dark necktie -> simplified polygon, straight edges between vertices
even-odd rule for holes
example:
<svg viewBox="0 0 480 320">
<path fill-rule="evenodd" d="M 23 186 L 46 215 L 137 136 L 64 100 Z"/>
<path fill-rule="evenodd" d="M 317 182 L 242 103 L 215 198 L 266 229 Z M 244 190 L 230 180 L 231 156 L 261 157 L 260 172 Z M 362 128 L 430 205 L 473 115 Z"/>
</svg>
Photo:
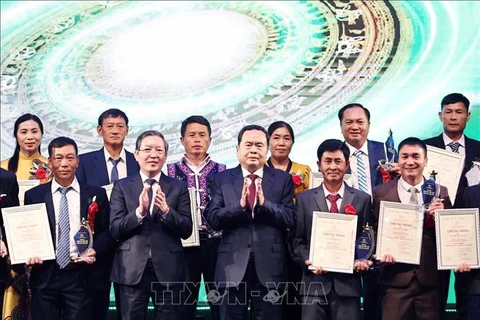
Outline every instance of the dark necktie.
<svg viewBox="0 0 480 320">
<path fill-rule="evenodd" d="M 145 181 L 150 187 L 149 191 L 148 189 L 149 206 L 149 213 L 150 213 L 150 209 L 152 205 L 153 197 L 153 186 L 156 181 L 155 179 L 146 179 L 146 181 Z M 150 216 L 150 214 L 148 215 Z"/>
<path fill-rule="evenodd" d="M 119 178 L 119 174 L 118 172 L 117 165 L 121 159 L 122 158 L 119 158 L 115 160 L 112 158 L 110 158 L 110 160 L 113 166 L 111 172 L 111 181 L 109 182 L 113 183 L 116 182 Z"/>
<path fill-rule="evenodd" d="M 334 195 L 330 194 L 326 197 L 330 202 L 331 203 L 330 212 L 333 213 L 339 213 L 339 210 L 337 205 L 337 201 L 340 197 L 339 193 Z"/>
<path fill-rule="evenodd" d="M 70 262 L 70 227 L 69 214 L 68 201 L 66 195 L 71 188 L 59 187 L 58 190 L 61 194 L 59 213 L 58 234 L 57 255 L 56 260 L 58 264 L 61 269 L 65 268 Z"/>
<path fill-rule="evenodd" d="M 451 148 L 451 149 L 453 153 L 459 153 L 460 143 L 458 142 L 452 142 L 447 145 Z"/>
<path fill-rule="evenodd" d="M 251 181 L 249 188 L 248 203 L 251 210 L 253 212 L 254 207 L 255 203 L 256 193 L 255 181 L 258 176 L 254 174 L 251 174 L 247 176 Z"/>
</svg>

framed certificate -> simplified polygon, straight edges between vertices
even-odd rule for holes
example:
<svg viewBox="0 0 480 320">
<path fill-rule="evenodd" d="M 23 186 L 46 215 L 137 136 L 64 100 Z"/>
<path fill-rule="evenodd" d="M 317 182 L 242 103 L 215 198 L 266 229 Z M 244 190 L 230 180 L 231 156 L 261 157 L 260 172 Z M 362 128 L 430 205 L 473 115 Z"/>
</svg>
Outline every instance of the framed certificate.
<svg viewBox="0 0 480 320">
<path fill-rule="evenodd" d="M 24 204 L 24 200 L 25 192 L 36 186 L 37 186 L 40 184 L 40 180 L 18 180 L 19 190 L 19 202 L 22 207 Z"/>
<path fill-rule="evenodd" d="M 438 270 L 447 270 L 454 269 L 460 263 L 468 263 L 471 268 L 476 269 L 480 269 L 480 233 L 479 208 L 473 209 L 444 209 L 435 211 L 435 221 L 437 252 L 437 262 Z"/>
<path fill-rule="evenodd" d="M 309 259 L 314 267 L 320 267 L 325 270 L 333 272 L 346 273 L 353 273 L 355 253 L 355 248 L 357 225 L 358 217 L 354 215 L 339 214 L 313 211 L 313 215 Z"/>
<path fill-rule="evenodd" d="M 455 153 L 439 148 L 434 147 L 427 145 L 427 152 L 428 162 L 424 169 L 423 176 L 428 178 L 433 170 L 437 173 L 436 178 L 436 182 L 446 187 L 452 203 L 454 204 L 460 178 L 463 170 L 464 160 L 464 156 L 459 154 Z"/>
<path fill-rule="evenodd" d="M 187 247 L 200 246 L 199 225 L 199 219 L 198 214 L 199 208 L 197 198 L 197 192 L 195 188 L 188 188 L 190 198 L 190 202 L 191 206 L 190 206 L 192 222 L 192 233 L 189 238 L 185 239 L 186 240 L 182 239 L 182 243 L 183 247 Z"/>
<path fill-rule="evenodd" d="M 15 264 L 25 263 L 28 258 L 37 256 L 44 260 L 50 260 L 55 259 L 55 254 L 49 222 L 47 214 L 46 205 L 42 204 L 36 204 L 23 206 L 4 208 L 2 212 L 9 251 L 10 260 L 12 265 Z"/>
<path fill-rule="evenodd" d="M 378 227 L 377 240 L 377 260 L 380 260 L 385 254 L 389 254 L 393 256 L 397 262 L 409 264 L 419 265 L 420 261 L 424 216 L 423 207 L 418 205 L 402 204 L 403 203 L 381 201 L 380 206 Z"/>
<path fill-rule="evenodd" d="M 102 188 L 104 188 L 106 192 L 108 200 L 110 201 L 111 194 L 113 189 L 113 184 L 114 183 L 102 186 Z"/>
<path fill-rule="evenodd" d="M 322 173 L 320 172 L 311 172 L 310 179 L 309 178 L 310 184 L 309 189 L 315 188 L 319 186 L 323 182 L 324 178 Z M 351 174 L 345 174 L 343 180 L 351 187 L 352 187 Z"/>
</svg>

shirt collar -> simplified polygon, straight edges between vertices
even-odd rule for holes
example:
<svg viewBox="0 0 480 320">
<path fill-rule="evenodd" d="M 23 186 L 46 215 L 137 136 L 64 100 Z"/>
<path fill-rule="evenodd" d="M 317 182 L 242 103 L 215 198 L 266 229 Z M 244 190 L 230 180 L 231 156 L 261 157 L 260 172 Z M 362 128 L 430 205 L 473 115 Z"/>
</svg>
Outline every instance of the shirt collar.
<svg viewBox="0 0 480 320">
<path fill-rule="evenodd" d="M 443 136 L 443 140 L 445 145 L 446 146 L 452 142 L 457 142 L 463 147 L 465 147 L 465 136 L 463 133 L 461 137 L 458 141 L 454 141 L 450 138 L 444 133 L 441 135 Z"/>
<path fill-rule="evenodd" d="M 78 193 L 80 193 L 80 186 L 78 181 L 76 177 L 75 176 L 71 184 L 66 188 L 70 188 L 72 189 Z M 56 181 L 54 177 L 52 180 L 51 190 L 53 195 L 55 192 L 58 192 L 58 188 L 64 188 L 57 182 Z"/>
<path fill-rule="evenodd" d="M 182 157 L 181 162 L 182 162 L 186 165 L 192 169 L 201 170 L 210 160 L 210 155 L 207 154 L 207 157 L 198 165 L 193 164 L 185 155 Z"/>
<path fill-rule="evenodd" d="M 404 180 L 403 177 L 400 177 L 398 181 L 398 182 L 402 189 L 406 192 L 410 192 L 409 190 L 412 186 Z M 424 182 L 423 178 L 422 181 L 418 184 L 413 186 L 414 187 L 420 192 L 421 192 L 421 188 Z"/>
<path fill-rule="evenodd" d="M 146 176 L 140 169 L 140 174 L 142 181 L 143 184 L 147 179 L 151 179 L 148 176 Z M 152 178 L 153 179 L 158 183 L 160 182 L 161 172 L 160 172 Z"/>
<path fill-rule="evenodd" d="M 343 182 L 340 188 L 335 194 L 337 194 L 341 197 L 339 198 L 343 198 L 344 193 L 345 189 L 344 184 Z M 325 198 L 332 193 L 326 188 L 324 183 L 322 183 L 322 187 L 324 192 Z"/>
<path fill-rule="evenodd" d="M 263 179 L 263 171 L 264 173 L 263 167 L 261 167 L 252 174 L 254 174 Z M 241 166 L 242 174 L 244 178 L 251 174 L 250 172 Z"/>
<path fill-rule="evenodd" d="M 363 152 L 364 154 L 368 156 L 368 140 L 365 141 L 365 142 L 359 150 Z M 345 140 L 345 143 L 349 149 L 350 151 L 350 157 L 354 156 L 354 152 L 358 151 L 357 150 L 356 148 L 351 145 L 347 142 Z"/>
<path fill-rule="evenodd" d="M 113 159 L 114 159 L 110 154 L 107 149 L 108 148 L 103 147 L 105 159 L 106 162 L 109 162 L 111 157 Z M 125 162 L 126 156 L 125 150 L 123 147 L 122 149 L 119 156 L 120 162 Z"/>
</svg>

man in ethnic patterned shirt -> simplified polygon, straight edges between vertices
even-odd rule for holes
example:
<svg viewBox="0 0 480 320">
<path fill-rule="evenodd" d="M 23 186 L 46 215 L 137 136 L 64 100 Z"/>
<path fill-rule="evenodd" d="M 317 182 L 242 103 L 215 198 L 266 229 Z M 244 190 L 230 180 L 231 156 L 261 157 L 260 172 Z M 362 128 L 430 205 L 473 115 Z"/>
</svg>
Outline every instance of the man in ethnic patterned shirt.
<svg viewBox="0 0 480 320">
<path fill-rule="evenodd" d="M 208 194 L 209 184 L 213 175 L 226 169 L 225 165 L 217 163 L 211 160 L 207 152 L 211 142 L 211 127 L 209 121 L 202 116 L 194 116 L 189 117 L 182 122 L 181 129 L 181 142 L 185 149 L 185 156 L 178 162 L 167 165 L 168 176 L 187 182 L 189 188 L 195 188 L 197 197 L 198 207 L 198 214 L 197 219 L 200 229 L 200 241 L 201 245 L 198 247 L 189 247 L 185 248 L 185 252 L 187 259 L 191 282 L 184 306 L 182 313 L 182 320 L 194 320 L 201 278 L 202 273 L 206 284 L 206 290 L 207 294 L 212 288 L 214 277 L 217 254 L 221 233 L 213 231 L 208 224 L 203 214 L 208 198 Z M 219 309 L 218 305 L 214 305 L 209 302 L 211 312 L 212 320 L 220 319 Z"/>
</svg>

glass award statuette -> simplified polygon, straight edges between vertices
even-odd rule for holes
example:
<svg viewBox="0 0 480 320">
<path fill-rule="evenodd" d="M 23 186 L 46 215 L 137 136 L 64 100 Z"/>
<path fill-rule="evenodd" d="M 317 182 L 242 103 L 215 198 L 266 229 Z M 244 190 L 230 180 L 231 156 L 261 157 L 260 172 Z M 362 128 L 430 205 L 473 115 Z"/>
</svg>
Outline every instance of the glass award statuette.
<svg viewBox="0 0 480 320">
<path fill-rule="evenodd" d="M 386 149 L 386 163 L 391 163 L 395 162 L 395 150 L 393 137 L 393 133 L 391 129 L 389 131 L 389 135 L 385 143 Z"/>
<path fill-rule="evenodd" d="M 356 241 L 355 246 L 356 259 L 361 260 L 370 260 L 374 250 L 374 236 L 373 229 L 369 225 L 367 221 L 367 225 L 363 227 L 363 230 L 359 237 Z"/>
<path fill-rule="evenodd" d="M 439 197 L 440 190 L 441 189 L 437 187 L 436 180 L 436 176 L 438 173 L 434 171 L 433 170 L 430 174 L 430 178 L 424 182 L 424 183 L 421 188 L 422 196 L 424 205 L 427 210 L 428 206 L 434 199 Z"/>
<path fill-rule="evenodd" d="M 74 236 L 74 240 L 78 251 L 79 253 L 79 257 L 81 257 L 86 254 L 89 249 L 92 248 L 93 242 L 93 235 L 88 223 L 89 222 L 84 219 L 82 219 L 80 228 Z"/>
</svg>

